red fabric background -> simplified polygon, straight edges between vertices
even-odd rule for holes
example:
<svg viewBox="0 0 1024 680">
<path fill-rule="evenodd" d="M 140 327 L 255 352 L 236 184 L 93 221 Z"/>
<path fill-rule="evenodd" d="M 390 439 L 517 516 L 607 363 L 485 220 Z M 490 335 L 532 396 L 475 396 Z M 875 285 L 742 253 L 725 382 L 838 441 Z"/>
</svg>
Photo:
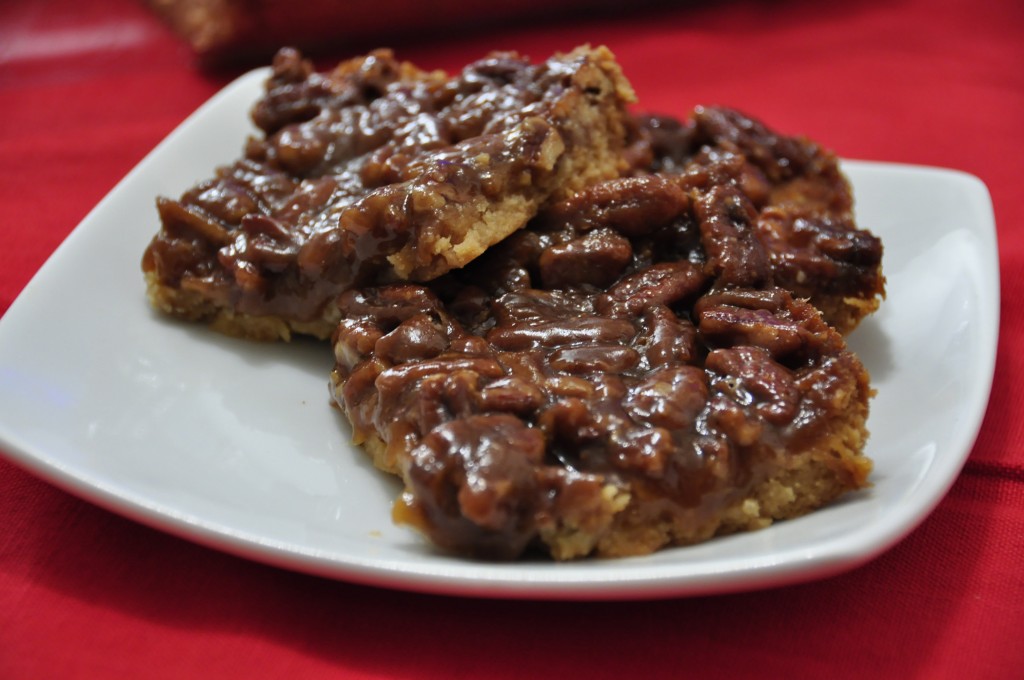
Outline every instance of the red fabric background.
<svg viewBox="0 0 1024 680">
<path fill-rule="evenodd" d="M 250 678 L 335 676 L 360 678 L 535 677 L 647 677 L 1024 678 L 1024 403 L 1015 392 L 1021 375 L 1024 191 L 1020 190 L 1024 136 L 1024 5 L 1017 0 L 778 1 L 747 0 L 650 9 L 632 15 L 502 28 L 478 36 L 465 29 L 440 38 L 396 45 L 402 58 L 452 70 L 494 48 L 513 48 L 539 58 L 587 41 L 613 47 L 647 109 L 683 113 L 697 103 L 723 103 L 747 110 L 786 132 L 804 132 L 851 158 L 930 164 L 965 170 L 982 178 L 992 193 L 999 232 L 1002 281 L 1002 328 L 992 400 L 979 440 L 952 491 L 923 525 L 892 550 L 860 569 L 823 581 L 754 593 L 640 603 L 493 602 L 391 592 L 310 577 L 244 561 L 151 530 L 78 500 L 0 460 L 0 678 L 244 676 Z M 0 313 L 6 310 L 40 265 L 94 204 L 183 118 L 239 72 L 209 73 L 196 68 L 186 47 L 132 0 L 101 0 L 84 7 L 72 0 L 7 0 L 0 10 Z M 324 65 L 348 54 L 340 48 Z"/>
</svg>

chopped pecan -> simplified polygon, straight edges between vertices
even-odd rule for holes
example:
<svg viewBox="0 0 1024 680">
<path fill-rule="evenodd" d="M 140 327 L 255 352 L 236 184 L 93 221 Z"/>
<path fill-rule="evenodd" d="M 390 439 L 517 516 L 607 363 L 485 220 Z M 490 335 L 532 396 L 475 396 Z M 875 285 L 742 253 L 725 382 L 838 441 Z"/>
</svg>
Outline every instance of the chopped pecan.
<svg viewBox="0 0 1024 680">
<path fill-rule="evenodd" d="M 812 359 L 837 350 L 842 344 L 841 337 L 822 320 L 819 313 L 808 303 L 796 300 L 786 291 L 776 288 L 759 291 L 725 291 L 709 295 L 699 300 L 694 310 L 702 338 L 711 345 L 717 347 L 734 347 L 740 345 L 751 345 L 763 348 L 776 360 L 790 365 Z"/>
<path fill-rule="evenodd" d="M 757 287 L 772 281 L 768 260 L 754 233 L 756 214 L 750 201 L 736 188 L 726 185 L 715 187 L 701 198 L 697 205 L 703 246 L 708 259 L 708 268 L 715 277 L 718 286 Z"/>
<path fill-rule="evenodd" d="M 534 536 L 536 519 L 543 497 L 539 492 L 535 468 L 544 456 L 545 440 L 540 430 L 528 427 L 519 419 L 505 415 L 476 415 L 443 424 L 431 431 L 411 453 L 405 474 L 410 491 L 405 502 L 415 508 L 409 514 L 425 524 L 425 528 L 442 547 L 480 557 L 511 558 L 520 554 Z"/>
<path fill-rule="evenodd" d="M 588 285 L 593 287 L 602 288 L 614 282 L 632 261 L 633 253 L 630 241 L 612 230 L 602 228 L 588 233 L 569 242 L 552 246 L 542 253 L 538 263 L 543 287 L 550 289 Z"/>
<path fill-rule="evenodd" d="M 709 279 L 700 266 L 687 261 L 675 261 L 656 264 L 623 278 L 595 300 L 595 306 L 598 312 L 614 316 L 633 316 L 652 306 L 669 306 L 697 296 Z"/>
</svg>

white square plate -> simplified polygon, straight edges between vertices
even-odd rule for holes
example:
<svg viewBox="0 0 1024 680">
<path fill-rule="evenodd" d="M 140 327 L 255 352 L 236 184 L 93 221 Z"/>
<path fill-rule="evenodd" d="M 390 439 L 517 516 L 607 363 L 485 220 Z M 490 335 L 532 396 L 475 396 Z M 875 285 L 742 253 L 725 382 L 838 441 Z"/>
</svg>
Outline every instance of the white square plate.
<svg viewBox="0 0 1024 680">
<path fill-rule="evenodd" d="M 331 351 L 316 342 L 262 345 L 228 339 L 202 328 L 166 319 L 148 309 L 139 262 L 158 225 L 154 197 L 175 196 L 239 154 L 249 129 L 247 114 L 268 72 L 260 69 L 235 81 L 183 123 L 103 200 L 58 249 L 0 321 L 0 451 L 36 475 L 106 508 L 188 539 L 274 565 L 366 584 L 430 592 L 495 597 L 570 599 L 648 598 L 750 589 L 822 577 L 860 565 L 899 541 L 929 513 L 953 483 L 976 437 L 990 391 L 998 327 L 999 294 L 994 221 L 989 195 L 980 180 L 955 171 L 859 162 L 844 164 L 855 188 L 859 221 L 883 238 L 889 295 L 881 310 L 849 338 L 871 372 L 878 395 L 873 402 L 868 453 L 876 463 L 872 486 L 814 514 L 760 531 L 632 559 L 493 564 L 440 555 L 409 530 L 390 524 L 390 504 L 400 484 L 374 470 L 362 452 L 349 445 L 345 419 L 327 404 Z"/>
</svg>

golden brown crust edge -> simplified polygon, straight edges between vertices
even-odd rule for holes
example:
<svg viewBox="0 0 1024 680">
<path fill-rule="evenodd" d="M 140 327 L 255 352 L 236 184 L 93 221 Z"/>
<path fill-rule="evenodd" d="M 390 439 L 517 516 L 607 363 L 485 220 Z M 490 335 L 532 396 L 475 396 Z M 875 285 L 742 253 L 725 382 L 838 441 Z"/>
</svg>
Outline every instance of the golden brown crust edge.
<svg viewBox="0 0 1024 680">
<path fill-rule="evenodd" d="M 182 320 L 203 323 L 212 329 L 225 335 L 247 340 L 266 342 L 291 340 L 293 333 L 312 336 L 322 340 L 329 339 L 340 319 L 336 309 L 328 305 L 321 318 L 308 321 L 287 320 L 277 316 L 258 316 L 241 313 L 229 308 L 215 305 L 212 301 L 195 292 L 162 285 L 155 271 L 147 271 L 145 275 L 147 299 L 152 307 L 160 312 Z"/>
</svg>

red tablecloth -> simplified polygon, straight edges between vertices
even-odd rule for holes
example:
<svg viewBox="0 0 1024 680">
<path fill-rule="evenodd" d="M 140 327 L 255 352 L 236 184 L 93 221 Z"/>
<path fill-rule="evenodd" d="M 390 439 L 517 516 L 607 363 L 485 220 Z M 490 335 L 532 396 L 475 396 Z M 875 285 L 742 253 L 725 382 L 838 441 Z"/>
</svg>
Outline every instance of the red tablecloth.
<svg viewBox="0 0 1024 680">
<path fill-rule="evenodd" d="M 847 157 L 954 167 L 978 175 L 991 189 L 999 232 L 1002 281 L 1002 328 L 992 400 L 980 437 L 957 483 L 929 519 L 896 547 L 862 568 L 823 581 L 746 594 L 636 603 L 497 602 L 392 592 L 310 577 L 245 561 L 148 529 L 63 493 L 6 462 L 0 462 L 0 678 L 243 676 L 263 677 L 768 677 L 1021 678 L 1024 670 L 1024 404 L 1015 394 L 1021 374 L 1024 192 L 1024 5 L 1017 0 L 893 0 L 695 3 L 625 15 L 519 26 L 396 45 L 401 55 L 425 66 L 452 69 L 496 47 L 513 48 L 539 58 L 587 41 L 613 47 L 646 108 L 682 114 L 697 103 L 724 103 L 752 112 L 784 131 L 807 133 Z M 0 11 L 0 313 L 6 310 L 37 269 L 94 204 L 184 117 L 239 72 L 211 73 L 197 69 L 186 47 L 137 3 L 128 0 L 5 0 Z"/>
</svg>

